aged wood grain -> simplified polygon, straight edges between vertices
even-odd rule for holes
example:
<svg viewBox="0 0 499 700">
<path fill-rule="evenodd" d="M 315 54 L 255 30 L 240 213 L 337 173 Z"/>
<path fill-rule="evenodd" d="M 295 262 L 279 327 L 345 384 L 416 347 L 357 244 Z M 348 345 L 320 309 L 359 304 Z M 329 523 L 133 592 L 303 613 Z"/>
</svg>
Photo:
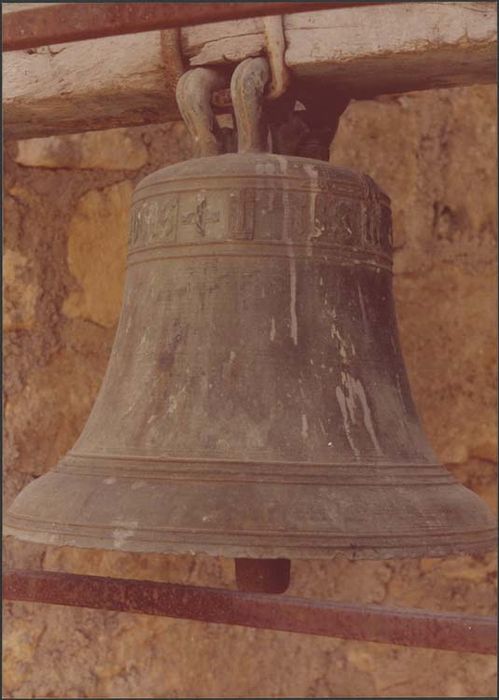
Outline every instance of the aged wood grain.
<svg viewBox="0 0 499 700">
<path fill-rule="evenodd" d="M 287 46 L 286 61 L 294 80 L 323 86 L 325 90 L 345 89 L 358 98 L 425 89 L 494 82 L 496 78 L 496 50 L 497 36 L 496 5 L 492 2 L 434 2 L 351 8 L 285 15 L 284 23 Z M 4 127 L 6 137 L 21 138 L 169 121 L 179 118 L 174 95 L 175 83 L 182 70 L 182 60 L 175 48 L 175 35 L 170 32 L 149 32 L 4 54 L 3 88 Z M 186 28 L 179 33 L 184 65 L 226 65 L 230 71 L 242 59 L 265 52 L 262 18 L 257 18 Z"/>
</svg>

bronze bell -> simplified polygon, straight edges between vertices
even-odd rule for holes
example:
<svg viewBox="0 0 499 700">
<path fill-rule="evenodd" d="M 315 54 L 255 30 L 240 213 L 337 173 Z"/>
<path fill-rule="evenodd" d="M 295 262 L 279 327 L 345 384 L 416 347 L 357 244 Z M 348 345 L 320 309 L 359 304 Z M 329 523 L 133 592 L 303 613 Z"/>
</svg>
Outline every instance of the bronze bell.
<svg viewBox="0 0 499 700">
<path fill-rule="evenodd" d="M 127 275 L 122 312 L 107 372 L 90 417 L 76 445 L 51 472 L 34 481 L 21 492 L 6 515 L 5 533 L 36 542 L 143 552 L 202 553 L 239 558 L 378 558 L 432 556 L 488 550 L 495 546 L 495 520 L 479 497 L 458 483 L 437 461 L 423 433 L 411 396 L 399 343 L 392 291 L 392 242 L 390 201 L 370 178 L 317 160 L 247 151 L 194 159 L 159 170 L 138 183 L 133 199 Z"/>
</svg>

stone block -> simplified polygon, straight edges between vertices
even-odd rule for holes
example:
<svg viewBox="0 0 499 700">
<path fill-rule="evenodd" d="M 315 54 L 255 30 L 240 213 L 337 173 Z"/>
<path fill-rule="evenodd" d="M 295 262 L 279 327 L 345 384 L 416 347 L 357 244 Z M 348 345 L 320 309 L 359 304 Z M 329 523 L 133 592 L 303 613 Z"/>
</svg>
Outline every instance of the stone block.
<svg viewBox="0 0 499 700">
<path fill-rule="evenodd" d="M 148 155 L 147 148 L 133 130 L 119 128 L 109 130 L 22 140 L 17 142 L 17 152 L 14 160 L 22 166 L 46 168 L 89 169 L 112 170 L 138 170 L 147 163 Z"/>
</svg>

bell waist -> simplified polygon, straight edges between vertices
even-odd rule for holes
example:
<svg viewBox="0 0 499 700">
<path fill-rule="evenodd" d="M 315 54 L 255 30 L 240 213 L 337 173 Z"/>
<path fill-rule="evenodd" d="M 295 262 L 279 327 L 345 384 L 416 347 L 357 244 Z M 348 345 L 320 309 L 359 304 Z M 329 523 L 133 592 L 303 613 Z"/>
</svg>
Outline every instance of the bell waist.
<svg viewBox="0 0 499 700">
<path fill-rule="evenodd" d="M 58 465 L 57 472 L 93 476 L 100 474 L 107 479 L 131 479 L 138 482 L 142 479 L 164 481 L 206 481 L 289 484 L 336 486 L 408 486 L 412 485 L 429 486 L 448 485 L 456 482 L 452 474 L 436 463 L 374 462 L 331 463 L 222 459 L 191 457 L 174 457 L 121 454 L 73 453 L 68 454 Z"/>
<path fill-rule="evenodd" d="M 146 245 L 130 250 L 128 256 L 128 266 L 149 262 L 157 261 L 176 260 L 184 258 L 217 258 L 221 257 L 236 258 L 280 258 L 288 260 L 309 260 L 334 265 L 348 266 L 365 265 L 383 269 L 390 272 L 392 268 L 392 257 L 382 252 L 331 244 L 296 243 L 273 241 L 243 241 L 230 239 L 225 241 L 216 240 L 196 242 L 174 243 L 159 243 Z"/>
</svg>

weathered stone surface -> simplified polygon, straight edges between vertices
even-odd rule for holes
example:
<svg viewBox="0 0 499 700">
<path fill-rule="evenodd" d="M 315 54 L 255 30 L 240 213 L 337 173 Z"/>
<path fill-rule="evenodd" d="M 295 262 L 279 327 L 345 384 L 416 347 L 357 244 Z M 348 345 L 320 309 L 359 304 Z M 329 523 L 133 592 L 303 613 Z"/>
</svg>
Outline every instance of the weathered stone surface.
<svg viewBox="0 0 499 700">
<path fill-rule="evenodd" d="M 452 465 L 451 470 L 456 477 L 474 491 L 486 502 L 493 512 L 497 512 L 498 501 L 497 496 L 498 485 L 497 480 L 497 466 L 494 462 L 479 460 L 473 460 L 468 463 L 463 465 Z"/>
<path fill-rule="evenodd" d="M 331 152 L 332 163 L 368 172 L 392 199 L 395 246 L 395 273 L 400 274 L 420 274 L 444 262 L 477 273 L 487 267 L 495 269 L 496 221 L 495 193 L 497 176 L 496 164 L 490 153 L 496 150 L 496 107 L 492 88 L 477 86 L 468 90 L 445 90 L 380 99 L 376 102 L 352 103 L 342 118 Z M 372 159 L 373 150 L 378 156 Z"/>
<path fill-rule="evenodd" d="M 496 279 L 494 269 L 488 268 L 477 274 L 455 265 L 441 263 L 423 276 L 400 276 L 396 281 L 400 330 L 414 397 L 433 447 L 442 461 L 448 463 L 463 463 L 474 458 L 496 461 L 497 457 L 496 363 L 497 315 L 495 295 Z"/>
<path fill-rule="evenodd" d="M 32 372 L 30 379 L 20 397 L 15 401 L 6 403 L 5 420 L 8 425 L 16 424 L 16 432 L 8 431 L 6 438 L 14 442 L 18 464 L 17 469 L 37 477 L 56 464 L 58 460 L 72 445 L 78 436 L 81 426 L 81 418 L 89 413 L 101 380 L 101 374 L 95 366 L 94 359 L 73 351 L 64 350 L 54 355 L 49 364 Z M 32 444 L 39 446 L 36 450 L 31 449 Z M 46 439 L 48 433 L 51 437 L 50 441 Z"/>
<path fill-rule="evenodd" d="M 16 162 L 24 166 L 50 168 L 97 169 L 108 170 L 136 170 L 146 165 L 148 157 L 147 149 L 137 134 L 125 129 L 112 129 L 107 131 L 100 131 L 23 140 L 17 142 L 17 153 L 15 157 Z"/>
<path fill-rule="evenodd" d="M 334 162 L 370 173 L 393 199 L 397 251 L 395 291 L 403 347 L 416 401 L 435 451 L 456 476 L 494 507 L 496 491 L 495 334 L 495 88 L 475 88 L 405 96 L 385 102 L 352 104 L 343 118 L 332 152 Z M 98 611 L 19 603 L 6 605 L 4 632 L 4 698 L 57 697 L 393 697 L 495 696 L 495 658 L 354 642 Z M 6 502 L 33 476 L 53 466 L 84 423 L 107 362 L 119 307 L 119 283 L 108 279 L 123 274 L 113 263 L 124 251 L 128 189 L 126 173 L 37 170 L 6 161 L 8 188 L 6 246 L 34 265 L 27 279 L 40 287 L 33 326 L 6 333 L 7 443 Z M 381 562 L 294 561 L 291 594 L 346 601 L 492 614 L 496 604 L 495 555 Z M 232 561 L 213 558 L 169 557 L 45 547 L 8 542 L 6 564 L 199 584 L 233 586 Z M 135 130 L 149 150 L 149 161 L 133 180 L 163 165 L 189 157 L 189 144 L 182 124 Z M 94 265 L 104 274 L 106 289 L 100 283 Z M 120 209 L 121 225 L 111 225 Z M 100 251 L 98 260 L 89 251 Z"/>
<path fill-rule="evenodd" d="M 77 204 L 68 229 L 68 260 L 69 268 L 79 284 L 79 288 L 70 294 L 64 304 L 63 311 L 68 317 L 89 320 L 109 328 L 116 323 L 120 312 L 125 265 L 130 203 L 133 188 L 128 180 L 101 190 L 92 190 L 84 195 Z"/>
<path fill-rule="evenodd" d="M 3 262 L 4 306 L 3 327 L 4 331 L 27 329 L 31 328 L 35 319 L 35 310 L 38 293 L 37 285 L 30 280 L 30 267 L 28 258 L 16 250 L 4 249 Z"/>
</svg>

